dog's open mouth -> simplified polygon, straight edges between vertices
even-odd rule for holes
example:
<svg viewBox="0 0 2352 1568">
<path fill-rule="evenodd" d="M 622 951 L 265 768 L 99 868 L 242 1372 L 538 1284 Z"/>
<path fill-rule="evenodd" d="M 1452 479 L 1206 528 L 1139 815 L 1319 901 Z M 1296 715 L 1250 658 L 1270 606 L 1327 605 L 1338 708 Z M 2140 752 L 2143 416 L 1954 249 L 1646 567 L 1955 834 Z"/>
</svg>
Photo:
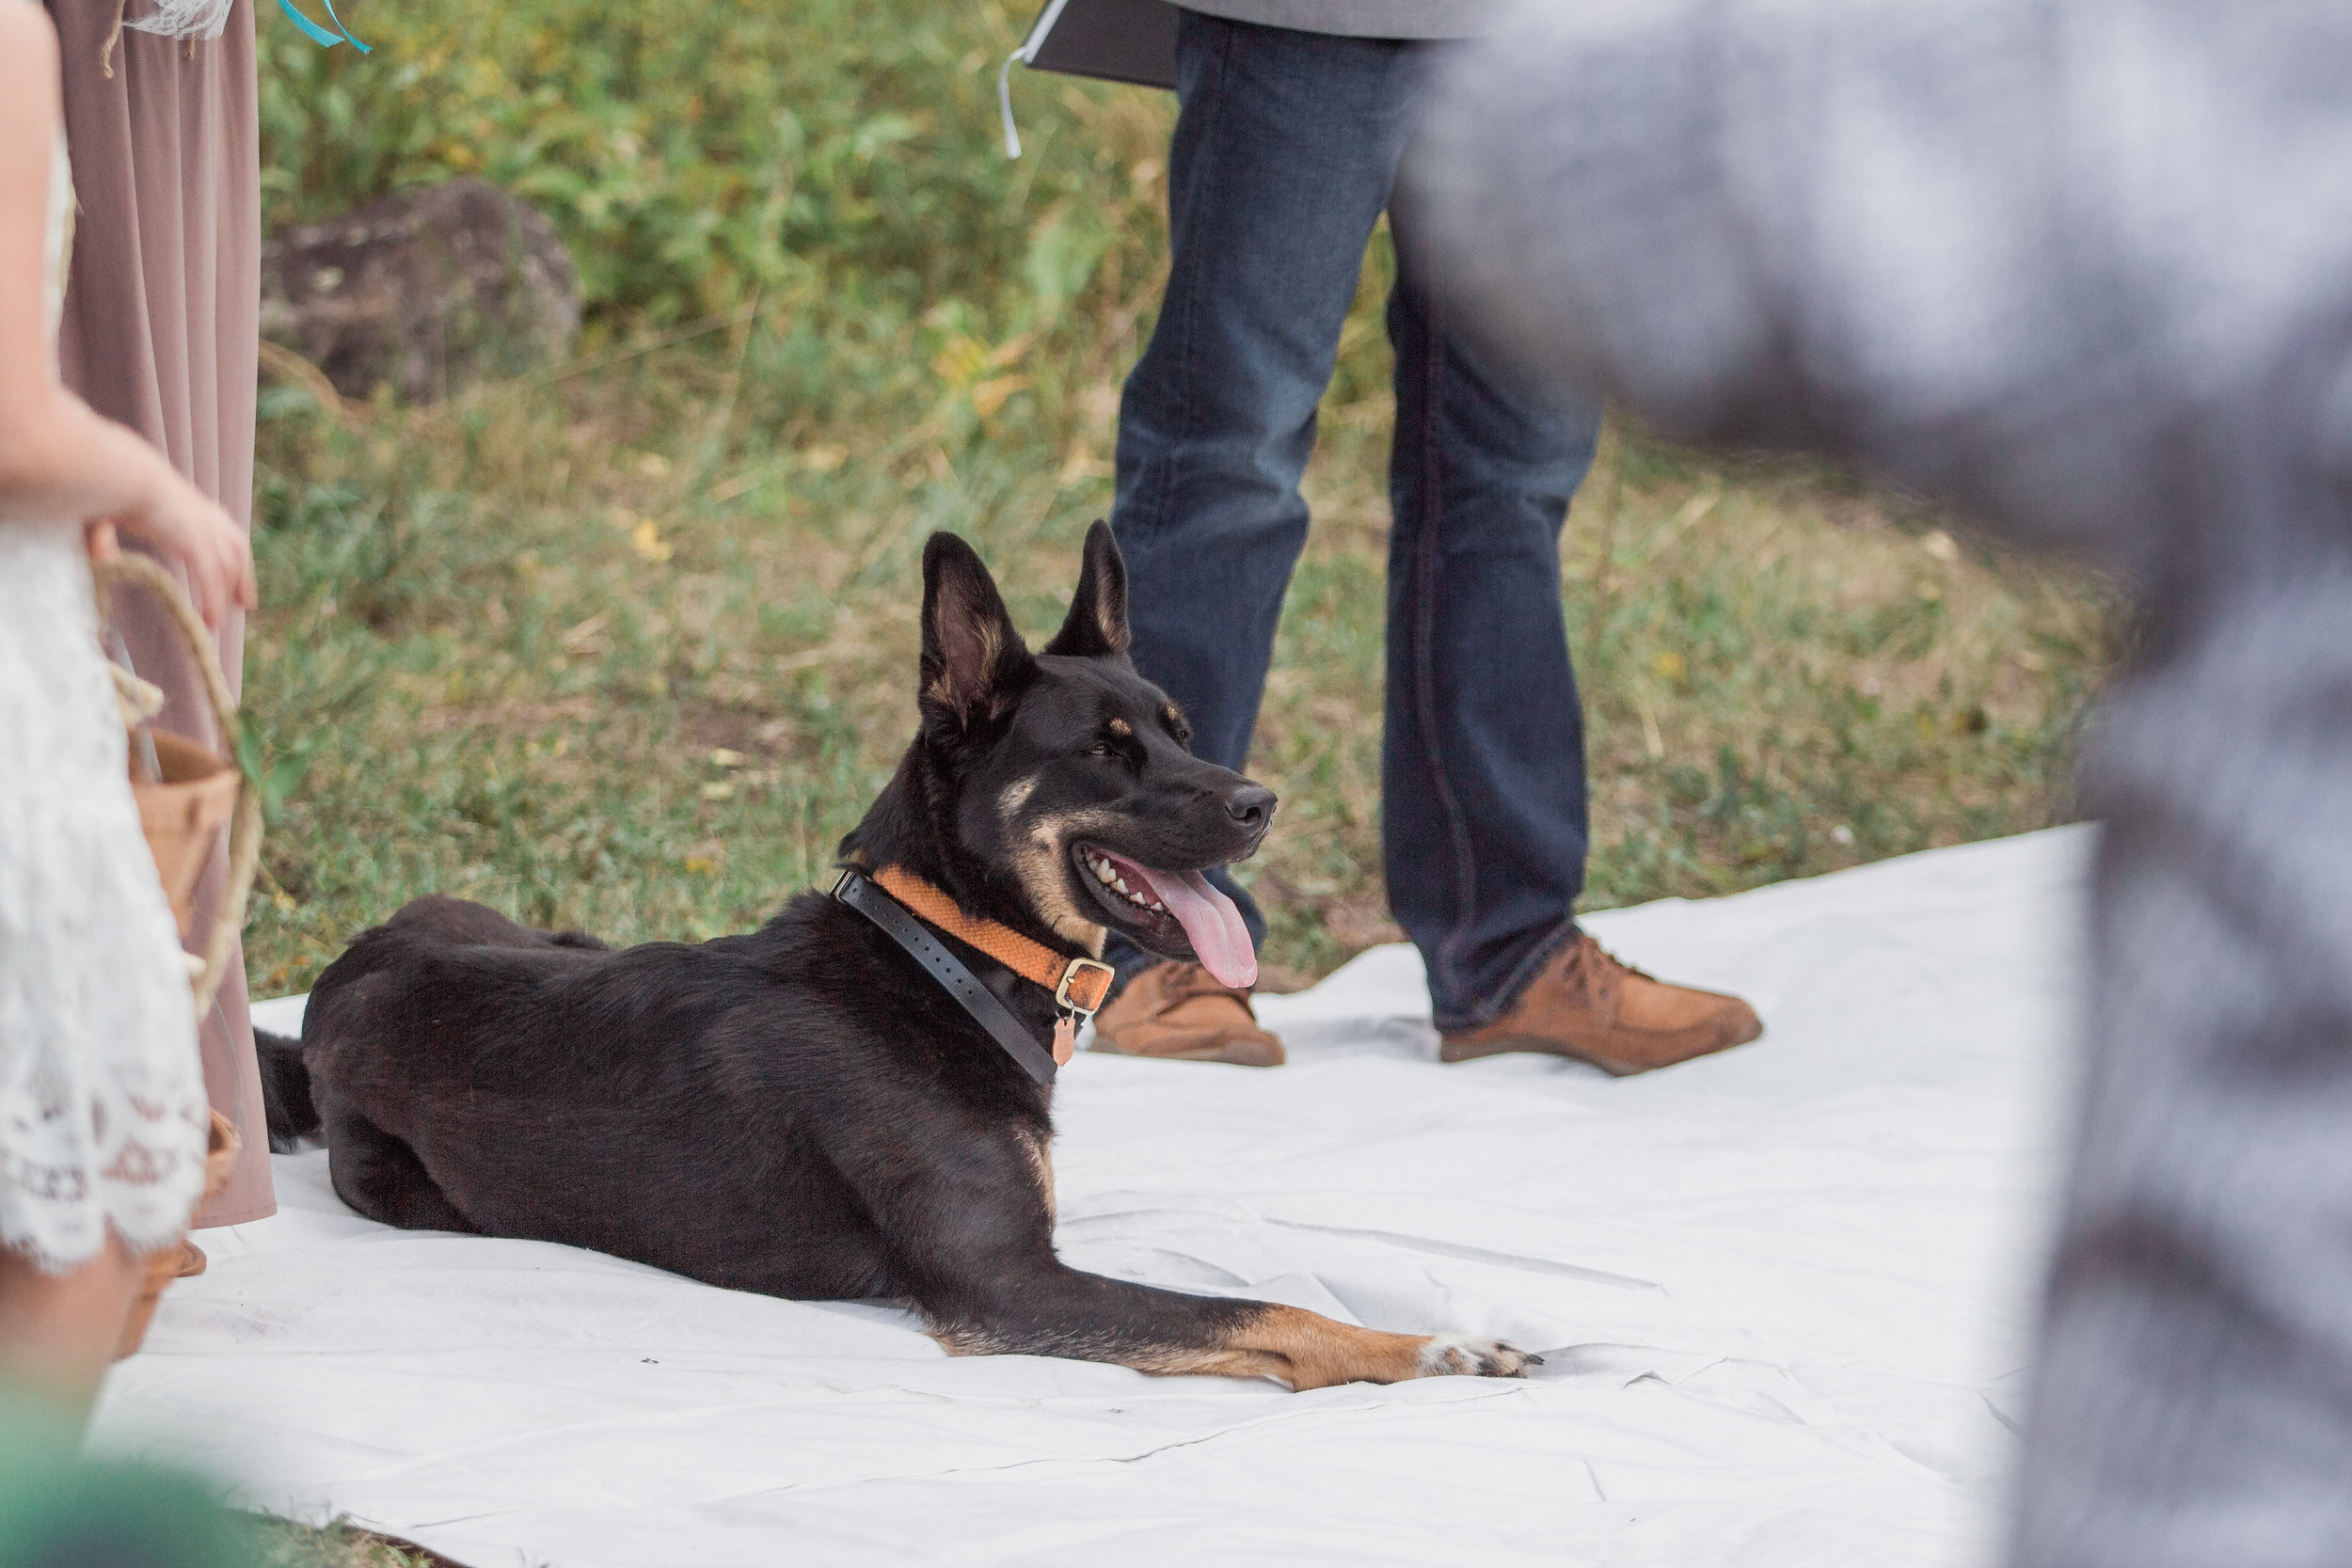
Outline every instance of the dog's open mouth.
<svg viewBox="0 0 2352 1568">
<path fill-rule="evenodd" d="M 1168 941 L 1180 931 L 1200 963 L 1224 986 L 1245 989 L 1254 984 L 1258 966 L 1253 945 L 1236 905 L 1195 869 L 1182 872 L 1152 869 L 1097 847 L 1079 844 L 1073 850 L 1080 879 L 1106 911 L 1115 928 Z"/>
</svg>

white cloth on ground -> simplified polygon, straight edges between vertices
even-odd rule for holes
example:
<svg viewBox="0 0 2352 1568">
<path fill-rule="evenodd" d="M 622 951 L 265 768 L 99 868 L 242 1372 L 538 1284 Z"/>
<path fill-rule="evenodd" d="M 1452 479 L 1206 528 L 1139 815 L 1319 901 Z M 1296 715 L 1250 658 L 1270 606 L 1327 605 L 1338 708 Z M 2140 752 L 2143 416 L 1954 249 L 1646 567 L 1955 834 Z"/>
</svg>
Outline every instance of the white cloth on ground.
<svg viewBox="0 0 2352 1568">
<path fill-rule="evenodd" d="M 416 1539 L 465 1563 L 601 1568 L 841 1563 L 1597 1563 L 1686 1568 L 1918 1568 L 1979 1561 L 1998 1529 L 2066 1080 L 2079 878 L 2090 830 L 2072 829 L 1929 854 L 1706 903 L 1668 902 L 1591 917 L 1593 931 L 1632 962 L 1751 996 L 1770 1028 L 1755 1046 L 1623 1082 L 1548 1057 L 1439 1067 L 1412 950 L 1376 948 L 1306 994 L 1262 1001 L 1294 1059 L 1275 1071 L 1079 1055 L 1057 1095 L 1059 1246 L 1078 1266 L 1176 1287 L 1282 1300 L 1389 1329 L 1502 1334 L 1548 1356 L 1526 1383 L 1456 1378 L 1290 1394 L 1269 1383 L 1152 1378 L 1113 1367 L 1022 1357 L 948 1359 L 900 1312 L 741 1295 L 557 1245 L 393 1231 L 353 1216 L 330 1196 L 323 1152 L 279 1159 L 280 1215 L 211 1236 L 213 1269 L 167 1294 L 145 1353 L 115 1370 L 97 1418 L 103 1448 L 198 1449 L 252 1506 L 319 1521 L 338 1514 Z M 276 1003 L 257 1016 L 280 1030 L 296 1015 Z"/>
</svg>

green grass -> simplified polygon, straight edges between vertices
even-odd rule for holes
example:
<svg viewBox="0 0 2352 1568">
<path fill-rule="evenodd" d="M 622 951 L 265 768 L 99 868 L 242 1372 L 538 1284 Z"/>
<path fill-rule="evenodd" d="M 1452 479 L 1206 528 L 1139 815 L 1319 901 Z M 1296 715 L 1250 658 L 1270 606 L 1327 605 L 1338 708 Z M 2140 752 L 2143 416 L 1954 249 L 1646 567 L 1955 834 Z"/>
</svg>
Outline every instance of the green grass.
<svg viewBox="0 0 2352 1568">
<path fill-rule="evenodd" d="M 779 11 L 714 0 L 659 0 L 622 11 L 564 0 L 481 11 L 450 0 L 414 0 L 358 24 L 378 54 L 321 53 L 273 24 L 264 52 L 265 158 L 273 222 L 317 217 L 397 186 L 480 171 L 540 200 L 583 261 L 591 318 L 580 362 L 426 410 L 340 405 L 296 370 L 264 392 L 258 519 L 265 598 L 248 656 L 250 704 L 275 820 L 248 953 L 258 992 L 303 989 L 354 931 L 426 890 L 480 897 L 529 922 L 584 925 L 616 941 L 702 936 L 748 927 L 822 871 L 910 733 L 919 545 L 937 527 L 976 539 L 1032 629 L 1057 617 L 1084 522 L 1105 510 L 1118 384 L 1151 323 L 1163 260 L 1166 95 L 1017 77 L 1030 156 L 1009 164 L 995 148 L 992 69 L 1025 21 L 1004 7 L 818 4 Z M 2063 817 L 2067 737 L 2105 659 L 2111 599 L 2096 583 L 1956 547 L 1931 515 L 1810 466 L 1708 459 L 1613 436 L 1566 530 L 1564 591 L 1590 715 L 1595 829 L 1588 906 L 1720 891 Z M 1294 586 L 1253 768 L 1284 796 L 1280 830 L 1251 873 L 1273 918 L 1268 976 L 1294 985 L 1389 936 L 1376 861 L 1387 354 L 1377 310 L 1392 265 L 1380 240 L 1345 336 L 1311 485 L 1319 524 Z"/>
<path fill-rule="evenodd" d="M 679 347 L 462 410 L 322 413 L 308 391 L 273 392 L 264 427 L 262 573 L 268 591 L 248 650 L 249 705 L 274 800 L 267 877 L 249 939 L 257 991 L 302 990 L 353 931 L 427 890 L 478 897 L 532 924 L 583 926 L 621 942 L 743 929 L 824 873 L 833 847 L 886 776 L 912 728 L 919 546 L 931 528 L 954 528 L 980 543 L 1025 626 L 1049 631 L 1068 596 L 1082 524 L 1108 505 L 1105 480 L 1013 429 L 951 455 L 938 442 L 831 428 L 785 445 L 752 435 L 795 328 L 763 314 L 715 342 Z M 2102 662 L 2110 604 L 2098 586 L 1962 546 L 1930 516 L 1802 466 L 1703 458 L 1613 433 L 1568 525 L 1564 594 L 1587 699 L 1596 836 L 1587 907 L 1713 893 L 2065 818 L 2068 736 Z M 1266 961 L 1278 984 L 1299 983 L 1385 937 L 1376 840 L 1384 506 L 1378 485 L 1383 394 L 1333 404 L 1333 433 L 1311 478 L 1320 523 L 1293 587 L 1253 768 L 1285 800 L 1278 833 L 1248 872 L 1274 918 Z"/>
<path fill-rule="evenodd" d="M 297 372 L 264 393 L 258 534 L 266 597 L 247 661 L 275 824 L 249 950 L 258 991 L 301 989 L 352 932 L 425 890 L 469 895 L 533 922 L 584 925 L 620 941 L 742 928 L 813 880 L 891 764 L 911 725 L 916 553 L 930 529 L 955 528 L 981 545 L 1027 626 L 1048 628 L 1071 582 L 1081 525 L 1104 510 L 1118 383 L 1150 324 L 1162 265 L 1167 95 L 1016 74 L 1030 155 L 1011 164 L 995 148 L 993 69 L 1026 20 L 1025 8 L 660 0 L 617 10 L 583 0 L 536 0 L 486 11 L 451 0 L 408 0 L 355 20 L 377 53 L 321 52 L 272 21 L 264 26 L 264 159 L 271 222 L 320 217 L 388 190 L 476 171 L 540 201 L 581 261 L 591 309 L 580 363 L 430 410 L 337 405 Z M 1590 715 L 1595 836 L 1588 905 L 1720 891 L 2063 817 L 2068 736 L 2106 657 L 2112 600 L 2098 583 L 1954 546 L 1932 515 L 1810 466 L 1708 459 L 1614 436 L 1568 524 L 1564 590 Z M 1302 981 L 1387 934 L 1375 847 L 1387 358 L 1377 310 L 1391 263 L 1379 241 L 1344 340 L 1311 484 L 1319 524 L 1293 590 L 1254 768 L 1286 800 L 1275 843 L 1251 871 L 1276 923 L 1266 958 L 1278 984 Z"/>
<path fill-rule="evenodd" d="M 426 891 L 473 896 L 533 924 L 583 926 L 618 942 L 738 931 L 818 879 L 912 731 L 920 544 L 942 527 L 976 540 L 1033 634 L 1058 622 L 1085 521 L 1106 511 L 1117 388 L 1151 323 L 1164 255 L 1165 95 L 1015 75 L 1029 157 L 1009 164 L 995 148 L 993 69 L 1028 18 L 1026 6 L 538 0 L 500 8 L 407 0 L 352 17 L 377 53 L 320 52 L 265 15 L 262 113 L 270 224 L 323 217 L 395 188 L 478 172 L 540 202 L 580 259 L 590 304 L 580 361 L 428 409 L 347 404 L 282 361 L 263 392 L 256 528 L 265 603 L 247 643 L 247 711 L 273 822 L 247 944 L 256 994 L 303 990 L 354 932 Z M 1807 463 L 1696 456 L 1613 427 L 1564 536 L 1564 597 L 1587 707 L 1595 841 L 1586 907 L 1705 895 L 2066 819 L 2072 736 L 2110 656 L 2115 597 L 2090 576 L 1986 553 L 1929 509 Z M 1252 769 L 1284 798 L 1274 840 L 1247 872 L 1273 920 L 1264 973 L 1275 989 L 1305 983 L 1393 930 L 1381 892 L 1377 840 L 1388 362 L 1377 309 L 1392 263 L 1378 241 L 1346 332 L 1310 487 L 1317 525 L 1292 590 Z M 288 1561 L 365 1562 L 366 1542 L 289 1529 Z"/>
</svg>

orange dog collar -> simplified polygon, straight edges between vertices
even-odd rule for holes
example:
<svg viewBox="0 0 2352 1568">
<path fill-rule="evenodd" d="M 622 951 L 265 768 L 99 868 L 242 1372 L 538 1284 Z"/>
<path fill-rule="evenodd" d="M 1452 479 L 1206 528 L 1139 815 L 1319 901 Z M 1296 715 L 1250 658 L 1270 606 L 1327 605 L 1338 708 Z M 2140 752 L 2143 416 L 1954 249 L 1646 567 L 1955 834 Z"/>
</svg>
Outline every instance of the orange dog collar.
<svg viewBox="0 0 2352 1568">
<path fill-rule="evenodd" d="M 997 922 L 969 917 L 945 892 L 900 867 L 889 867 L 870 876 L 853 867 L 843 868 L 830 895 L 878 926 L 930 973 L 1038 1084 L 1051 1084 L 1057 1069 L 1074 1055 L 1077 1024 L 1101 1007 L 1117 977 L 1111 966 L 1086 957 L 1069 958 Z M 1060 1013 L 1052 1030 L 1050 1053 L 1041 1049 L 1027 1031 L 927 929 L 926 926 L 958 939 L 1052 993 Z"/>
<path fill-rule="evenodd" d="M 1053 993 L 1057 1006 L 1066 1012 L 1089 1018 L 1104 1004 L 1116 978 L 1110 965 L 1084 957 L 1065 958 L 1043 944 L 1002 924 L 967 915 L 946 893 L 900 867 L 892 866 L 872 874 L 872 879 L 919 918 L 981 952 Z"/>
</svg>

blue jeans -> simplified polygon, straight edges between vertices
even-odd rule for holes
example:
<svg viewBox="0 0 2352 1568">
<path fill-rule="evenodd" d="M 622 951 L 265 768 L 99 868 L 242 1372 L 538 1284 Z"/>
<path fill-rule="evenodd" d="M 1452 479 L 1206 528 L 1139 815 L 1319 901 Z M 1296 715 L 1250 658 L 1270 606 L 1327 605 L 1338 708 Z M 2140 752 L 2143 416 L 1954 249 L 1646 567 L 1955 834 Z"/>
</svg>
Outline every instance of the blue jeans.
<svg viewBox="0 0 2352 1568">
<path fill-rule="evenodd" d="M 1260 706 L 1284 593 L 1308 532 L 1309 513 L 1298 488 L 1366 249 L 1418 118 L 1434 44 L 1323 36 L 1185 13 L 1178 33 L 1180 116 L 1168 162 L 1172 268 L 1155 331 L 1123 389 L 1113 524 L 1130 570 L 1136 663 L 1187 710 L 1201 756 L 1241 769 Z M 1600 409 L 1561 404 L 1512 384 L 1451 334 L 1443 310 L 1415 277 L 1405 245 L 1386 324 L 1396 355 L 1383 783 L 1383 848 L 1391 909 L 1425 958 L 1439 1027 L 1472 1027 L 1502 1013 L 1573 932 L 1588 840 L 1581 715 L 1563 620 L 1557 539 L 1573 492 L 1591 464 Z M 1216 873 L 1262 940 L 1263 917 L 1244 892 Z M 1112 958 L 1128 974 L 1151 961 L 1116 941 Z"/>
</svg>

